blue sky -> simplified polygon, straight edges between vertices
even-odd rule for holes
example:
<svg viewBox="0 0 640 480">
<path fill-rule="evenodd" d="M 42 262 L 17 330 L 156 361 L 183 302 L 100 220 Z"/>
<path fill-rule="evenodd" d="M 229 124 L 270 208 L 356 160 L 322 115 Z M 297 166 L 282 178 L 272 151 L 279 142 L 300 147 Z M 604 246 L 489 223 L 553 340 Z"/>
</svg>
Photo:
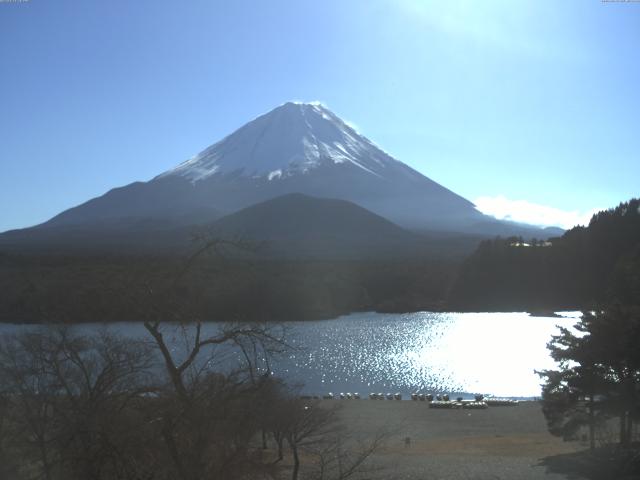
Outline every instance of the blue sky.
<svg viewBox="0 0 640 480">
<path fill-rule="evenodd" d="M 184 160 L 251 119 L 288 100 L 321 101 L 392 155 L 498 216 L 570 226 L 595 209 L 611 207 L 640 193 L 640 3 L 592 0 L 483 2 L 396 0 L 249 1 L 77 0 L 0 1 L 0 231 L 32 225 L 113 188 L 138 180 L 146 180 Z"/>
</svg>

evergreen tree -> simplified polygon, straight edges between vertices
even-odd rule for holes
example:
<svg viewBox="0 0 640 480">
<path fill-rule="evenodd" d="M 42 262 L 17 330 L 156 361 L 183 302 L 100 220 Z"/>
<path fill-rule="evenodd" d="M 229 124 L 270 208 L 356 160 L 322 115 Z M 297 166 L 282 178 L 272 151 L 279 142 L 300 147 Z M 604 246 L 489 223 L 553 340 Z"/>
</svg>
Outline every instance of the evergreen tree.
<svg viewBox="0 0 640 480">
<path fill-rule="evenodd" d="M 604 310 L 593 312 L 585 312 L 573 330 L 562 328 L 559 335 L 553 337 L 548 346 L 554 359 L 559 363 L 559 369 L 540 372 L 545 381 L 543 388 L 543 409 L 551 433 L 568 438 L 574 435 L 583 426 L 589 426 L 591 448 L 595 447 L 594 432 L 598 423 L 617 416 L 620 422 L 619 443 L 625 446 L 630 445 L 634 422 L 639 418 L 640 408 L 640 331 L 640 307 L 615 304 Z"/>
</svg>

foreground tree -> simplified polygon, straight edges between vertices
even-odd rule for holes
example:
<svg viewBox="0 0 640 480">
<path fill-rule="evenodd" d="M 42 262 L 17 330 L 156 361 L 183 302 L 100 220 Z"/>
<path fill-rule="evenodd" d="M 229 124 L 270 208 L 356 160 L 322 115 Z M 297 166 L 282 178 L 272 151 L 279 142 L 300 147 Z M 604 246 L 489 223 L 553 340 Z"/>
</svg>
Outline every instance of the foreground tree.
<svg viewBox="0 0 640 480">
<path fill-rule="evenodd" d="M 640 308 L 633 306 L 622 306 L 617 304 L 596 312 L 585 312 L 573 330 L 562 329 L 559 335 L 553 337 L 549 345 L 552 356 L 561 365 L 559 370 L 540 372 L 545 381 L 543 388 L 543 411 L 547 419 L 551 433 L 567 438 L 572 436 L 583 426 L 588 426 L 591 449 L 595 447 L 595 426 L 613 417 L 619 417 L 619 443 L 624 446 L 631 445 L 634 422 L 640 417 Z"/>
<path fill-rule="evenodd" d="M 210 328 L 207 334 L 202 323 L 169 326 L 145 321 L 145 327 L 152 336 L 161 356 L 168 379 L 154 410 L 161 427 L 162 450 L 167 453 L 169 477 L 190 480 L 205 478 L 237 478 L 266 469 L 252 443 L 262 427 L 262 398 L 267 395 L 269 374 L 259 365 L 253 364 L 230 370 L 224 359 L 237 350 L 232 348 L 235 342 L 250 338 L 260 346 L 263 359 L 282 347 L 283 342 L 270 328 L 257 325 L 226 325 L 222 329 Z M 183 341 L 181 348 L 174 348 L 165 335 L 173 330 Z M 262 372 L 258 378 L 253 377 L 255 371 Z"/>
<path fill-rule="evenodd" d="M 72 328 L 41 328 L 2 338 L 0 344 L 0 478 L 64 480 L 176 480 L 275 478 L 283 467 L 285 441 L 292 455 L 294 480 L 302 469 L 302 458 L 321 458 L 321 465 L 340 464 L 338 470 L 324 469 L 323 479 L 344 479 L 359 471 L 369 454 L 352 456 L 342 441 L 338 450 L 332 449 L 335 421 L 334 409 L 306 405 L 271 376 L 269 358 L 287 348 L 283 328 L 277 325 L 234 322 L 207 324 L 200 317 L 192 296 L 183 296 L 184 280 L 200 255 L 237 243 L 213 240 L 160 282 L 144 282 L 144 271 L 128 291 L 129 314 L 141 320 L 149 338 L 133 340 L 103 331 L 96 335 L 84 335 Z M 277 461 L 268 453 L 268 432 L 272 433 L 279 452 Z"/>
<path fill-rule="evenodd" d="M 62 477 L 100 479 L 105 478 L 128 478 L 135 469 L 134 460 L 139 450 L 143 426 L 139 418 L 133 414 L 136 402 L 153 388 L 150 382 L 151 351 L 142 343 L 104 332 L 92 337 L 75 334 L 65 327 L 28 332 L 3 338 L 0 348 L 0 378 L 5 400 L 4 444 L 14 458 L 20 458 L 18 470 L 24 472 L 38 472 L 38 476 L 49 480 Z"/>
</svg>

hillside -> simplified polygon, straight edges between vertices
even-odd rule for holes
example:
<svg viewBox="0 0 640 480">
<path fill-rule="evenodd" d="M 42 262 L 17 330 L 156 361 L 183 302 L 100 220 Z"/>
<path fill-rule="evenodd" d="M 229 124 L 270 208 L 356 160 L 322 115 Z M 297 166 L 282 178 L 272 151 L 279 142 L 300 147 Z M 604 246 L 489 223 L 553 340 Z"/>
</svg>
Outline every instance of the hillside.
<svg viewBox="0 0 640 480">
<path fill-rule="evenodd" d="M 594 215 L 587 227 L 577 227 L 550 242 L 533 242 L 515 238 L 489 240 L 483 241 L 475 253 L 463 263 L 449 299 L 450 308 L 462 310 L 498 310 L 575 309 L 590 308 L 595 303 L 618 299 L 624 301 L 630 298 L 640 298 L 640 200 L 633 199 L 614 208 Z"/>
<path fill-rule="evenodd" d="M 435 234 L 488 237 L 499 235 L 528 235 L 546 238 L 550 232 L 538 227 L 497 220 L 479 212 L 471 202 L 393 157 L 351 127 L 325 106 L 288 102 L 252 120 L 188 160 L 150 179 L 111 189 L 106 193 L 60 213 L 43 224 L 0 234 L 0 251 L 29 252 L 85 253 L 93 250 L 102 253 L 134 252 L 143 254 L 180 250 L 184 252 L 193 231 L 243 209 L 284 195 L 299 193 L 319 198 L 339 199 L 353 203 L 403 228 Z M 320 240 L 316 246 L 309 245 L 309 250 L 324 251 L 326 242 Z M 376 239 L 362 237 L 370 243 Z"/>
<path fill-rule="evenodd" d="M 216 235 L 226 237 L 234 236 L 261 243 L 261 254 L 289 257 L 338 258 L 379 256 L 390 257 L 405 257 L 419 254 L 427 248 L 427 243 L 425 238 L 401 228 L 386 219 L 350 202 L 342 200 L 316 198 L 301 194 L 289 194 L 257 204 L 225 217 L 212 224 L 211 231 Z"/>
</svg>

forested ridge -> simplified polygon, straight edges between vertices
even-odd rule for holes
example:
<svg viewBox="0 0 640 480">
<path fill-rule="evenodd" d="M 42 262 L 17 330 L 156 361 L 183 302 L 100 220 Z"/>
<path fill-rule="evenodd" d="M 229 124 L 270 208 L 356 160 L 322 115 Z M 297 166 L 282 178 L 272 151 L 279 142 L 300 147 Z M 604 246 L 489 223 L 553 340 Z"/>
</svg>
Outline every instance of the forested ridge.
<svg viewBox="0 0 640 480">
<path fill-rule="evenodd" d="M 492 311 L 509 310 L 529 310 L 580 309 L 609 300 L 613 290 L 628 298 L 639 298 L 638 281 L 640 274 L 640 199 L 633 199 L 612 209 L 600 212 L 593 216 L 587 227 L 576 227 L 566 232 L 563 236 L 547 242 L 511 237 L 483 241 L 475 252 L 463 264 L 450 294 L 449 305 L 452 309 Z"/>
<path fill-rule="evenodd" d="M 589 450 L 571 455 L 560 455 L 547 461 L 552 470 L 592 479 L 640 478 L 640 445 L 637 425 L 640 418 L 640 292 L 639 200 L 633 200 L 608 211 L 595 215 L 587 228 L 570 231 L 557 244 L 566 248 L 574 248 L 581 256 L 584 278 L 576 279 L 580 295 L 593 295 L 583 301 L 582 316 L 572 328 L 561 328 L 548 344 L 551 355 L 557 363 L 554 369 L 538 372 L 543 380 L 542 405 L 550 432 L 567 440 L 588 439 Z"/>
<path fill-rule="evenodd" d="M 150 308 L 157 298 L 147 295 L 149 291 L 171 288 L 189 302 L 199 317 L 205 320 L 234 321 L 272 320 L 277 321 L 330 318 L 356 311 L 398 312 L 441 309 L 457 264 L 452 261 L 437 261 L 433 259 L 349 261 L 294 261 L 232 258 L 226 259 L 208 257 L 200 259 L 176 282 L 176 277 L 186 264 L 182 257 L 104 256 L 68 257 L 62 256 L 23 256 L 7 255 L 0 258 L 0 322 L 63 323 L 137 321 L 138 312 Z"/>
<path fill-rule="evenodd" d="M 329 318 L 356 311 L 403 312 L 426 310 L 497 311 L 547 311 L 585 308 L 608 299 L 612 289 L 629 298 L 639 298 L 640 254 L 640 200 L 635 199 L 594 215 L 588 227 L 577 227 L 550 242 L 512 237 L 481 241 L 476 251 L 464 260 L 473 238 L 431 239 L 432 255 L 355 258 L 351 259 L 271 258 L 250 252 L 226 251 L 221 255 L 200 257 L 173 287 L 197 309 L 199 317 L 208 320 L 297 320 Z M 134 321 L 138 311 L 150 300 L 146 292 L 166 287 L 184 267 L 187 258 L 176 255 L 56 254 L 0 253 L 0 322 L 41 322 Z"/>
</svg>

